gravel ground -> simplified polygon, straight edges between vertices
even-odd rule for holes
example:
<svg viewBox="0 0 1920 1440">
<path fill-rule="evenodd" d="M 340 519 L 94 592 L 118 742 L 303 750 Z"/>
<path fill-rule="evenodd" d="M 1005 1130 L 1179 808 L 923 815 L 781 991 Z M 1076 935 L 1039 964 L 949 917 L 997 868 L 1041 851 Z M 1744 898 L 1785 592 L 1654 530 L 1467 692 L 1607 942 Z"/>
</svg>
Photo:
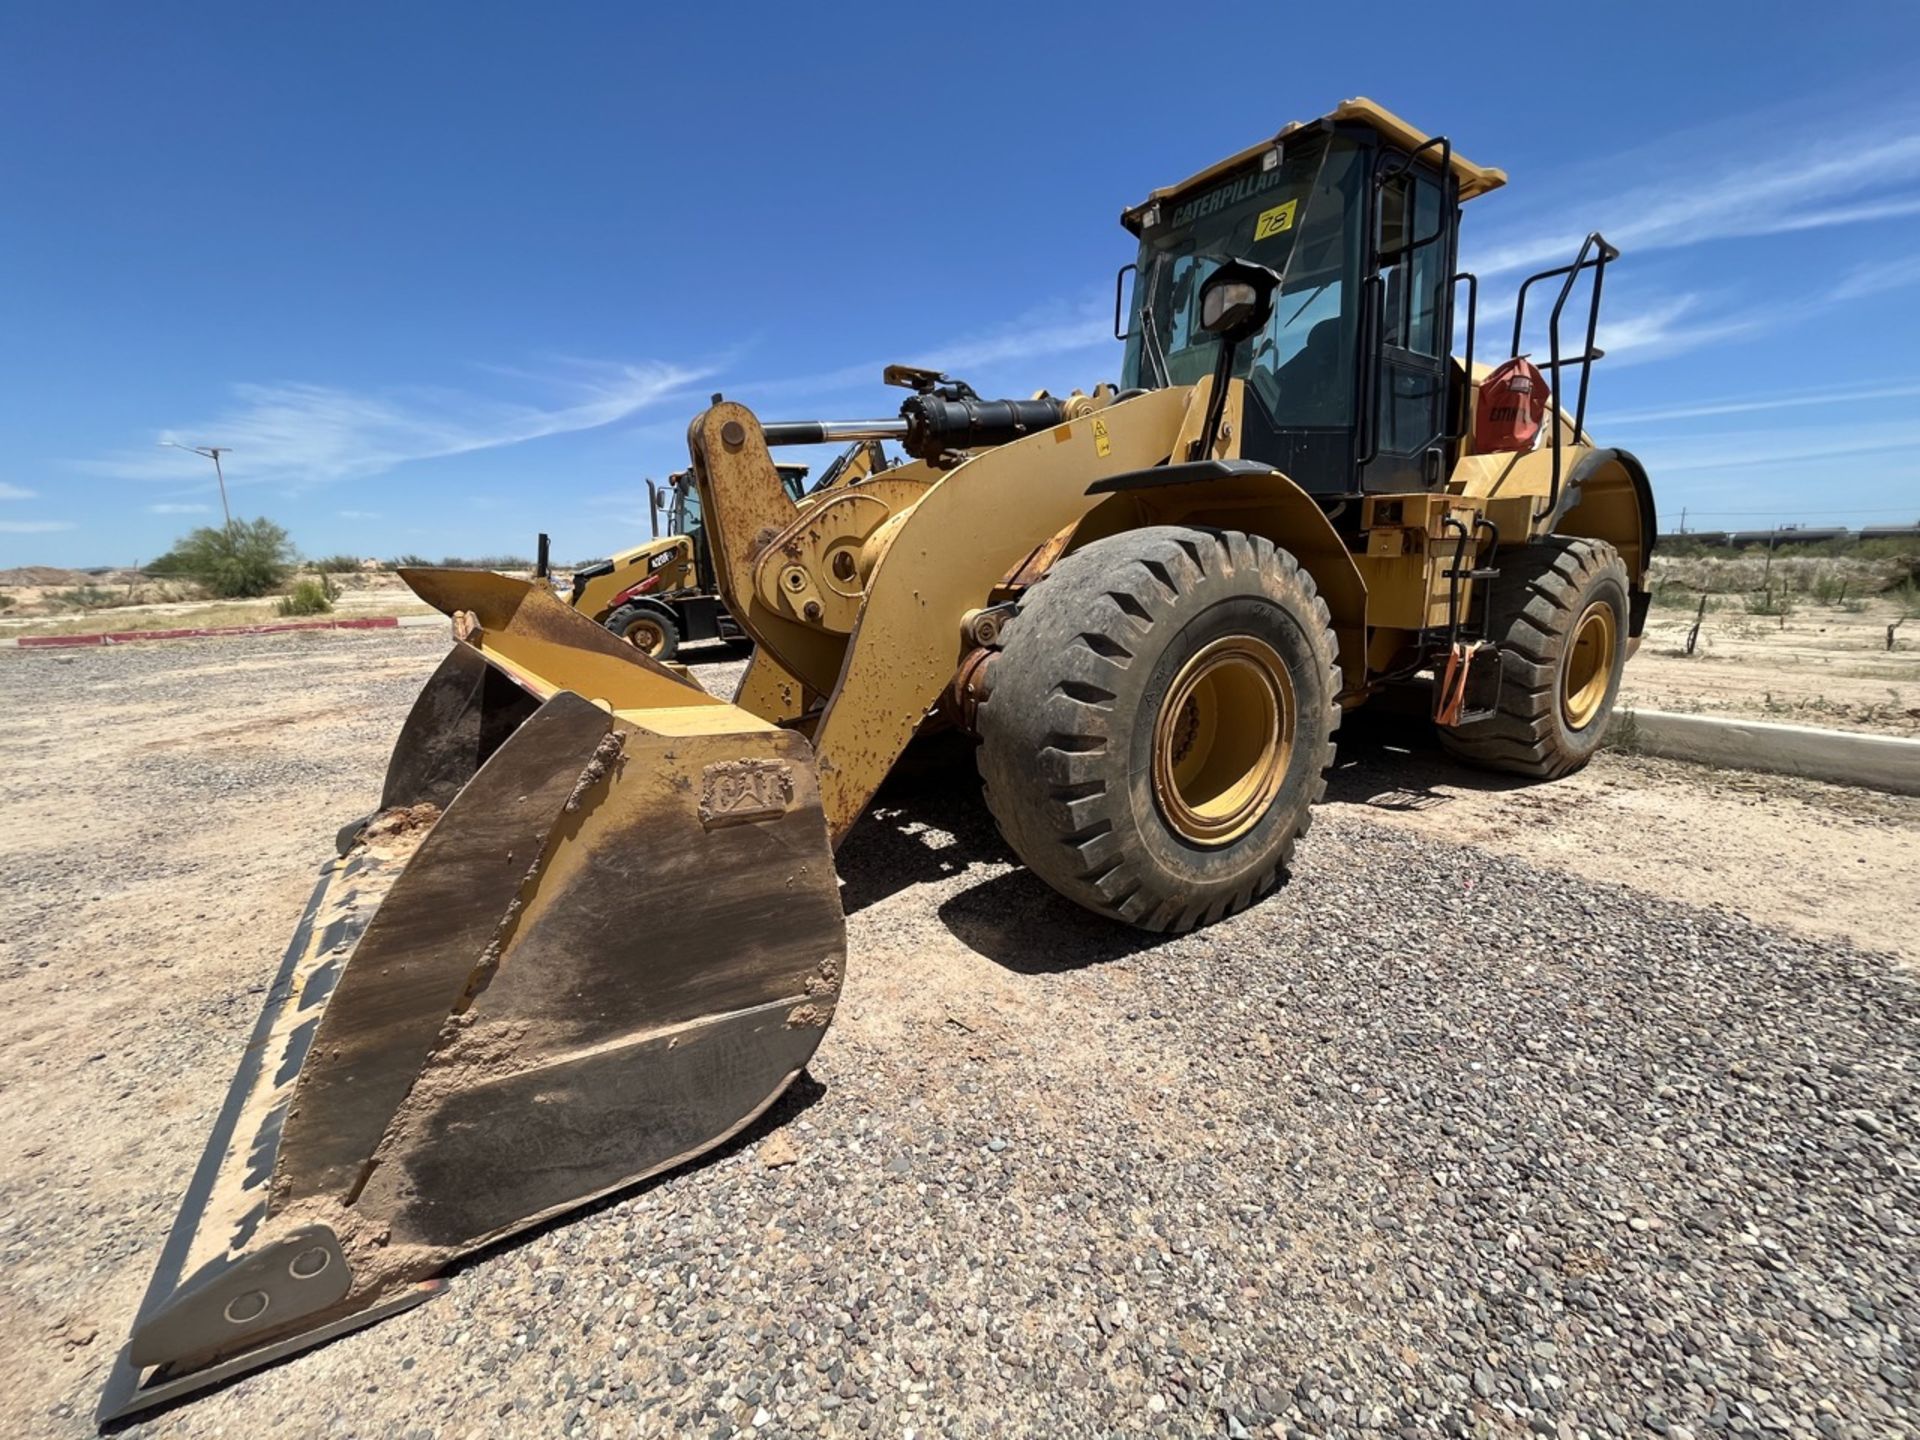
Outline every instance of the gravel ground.
<svg viewBox="0 0 1920 1440">
<path fill-rule="evenodd" d="M 469 1262 L 434 1303 L 140 1423 L 138 1435 L 1114 1434 L 1864 1436 L 1914 1435 L 1916 1029 L 1912 974 L 1888 956 L 1766 924 L 1767 870 L 1724 853 L 1730 907 L 1689 904 L 1447 840 L 1357 802 L 1327 806 L 1279 895 L 1234 921 L 1169 943 L 1113 928 L 1053 897 L 998 845 L 965 771 L 932 771 L 891 791 L 840 854 L 851 933 L 847 996 L 809 1075 L 762 1123 L 713 1159 Z M 401 713 L 443 646 L 437 634 L 310 635 L 1 659 L 0 1145 L 13 1160 L 0 1175 L 0 1420 L 8 1434 L 80 1436 L 255 1012 L 265 980 L 336 823 L 370 800 Z M 1358 739 L 1344 751 L 1339 795 L 1381 792 L 1403 762 Z M 1913 846 L 1920 807 L 1877 813 L 1889 846 Z M 1627 769 L 1677 807 L 1715 803 L 1686 784 Z"/>
</svg>

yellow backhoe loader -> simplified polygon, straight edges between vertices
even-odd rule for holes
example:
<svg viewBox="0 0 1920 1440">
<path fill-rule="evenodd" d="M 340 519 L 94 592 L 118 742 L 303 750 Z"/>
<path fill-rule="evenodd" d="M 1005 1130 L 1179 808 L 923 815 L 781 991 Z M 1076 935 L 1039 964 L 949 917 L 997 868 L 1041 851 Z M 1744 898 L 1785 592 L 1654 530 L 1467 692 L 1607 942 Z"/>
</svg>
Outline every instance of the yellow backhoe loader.
<svg viewBox="0 0 1920 1440">
<path fill-rule="evenodd" d="M 802 1071 L 832 1018 L 847 956 L 833 854 L 915 735 L 954 726 L 976 735 L 987 803 L 1018 857 L 1064 896 L 1117 922 L 1176 932 L 1241 911 L 1276 886 L 1321 794 L 1341 713 L 1427 674 L 1444 743 L 1472 762 L 1550 779 L 1582 763 L 1598 747 L 1646 608 L 1654 503 L 1639 461 L 1585 433 L 1601 278 L 1617 253 L 1599 237 L 1520 288 L 1511 353 L 1541 329 L 1554 401 L 1536 440 L 1475 421 L 1485 371 L 1474 359 L 1475 284 L 1455 261 L 1460 206 L 1506 180 L 1364 100 L 1314 121 L 1291 125 L 1123 212 L 1138 253 L 1116 284 L 1121 385 L 998 401 L 944 376 L 896 366 L 886 377 L 913 392 L 882 421 L 771 423 L 720 397 L 690 423 L 689 450 L 718 595 L 757 649 L 731 703 L 658 663 L 537 584 L 477 571 L 407 570 L 407 583 L 451 618 L 455 641 L 400 732 L 378 813 L 344 832 L 287 955 L 101 1406 L 105 1419 L 155 1404 L 415 1304 L 452 1258 L 694 1158 L 749 1126 Z M 769 447 L 880 439 L 913 458 L 797 503 Z"/>
<path fill-rule="evenodd" d="M 682 643 L 720 639 L 739 641 L 750 639 L 724 607 L 713 581 L 713 566 L 691 469 L 672 475 L 665 487 L 646 481 L 655 537 L 648 542 L 578 568 L 571 576 L 568 603 L 657 660 L 672 661 Z M 883 445 L 876 440 L 849 445 L 835 458 L 811 493 L 854 484 L 888 465 Z M 784 489 L 797 505 L 807 503 L 809 466 L 783 462 L 775 465 Z M 659 531 L 663 514 L 667 533 Z"/>
</svg>

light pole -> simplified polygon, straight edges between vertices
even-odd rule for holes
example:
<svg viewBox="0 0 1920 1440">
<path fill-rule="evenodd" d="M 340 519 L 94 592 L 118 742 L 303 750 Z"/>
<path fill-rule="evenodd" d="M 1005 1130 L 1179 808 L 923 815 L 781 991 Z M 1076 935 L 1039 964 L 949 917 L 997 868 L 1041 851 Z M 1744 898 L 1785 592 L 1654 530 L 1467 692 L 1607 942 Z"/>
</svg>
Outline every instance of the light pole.
<svg viewBox="0 0 1920 1440">
<path fill-rule="evenodd" d="M 215 466 L 226 527 L 230 531 L 232 527 L 231 515 L 224 486 L 224 478 L 220 458 L 222 454 L 231 453 L 231 447 L 202 446 L 187 446 L 171 440 L 159 442 L 163 446 L 169 446 L 210 458 Z"/>
</svg>

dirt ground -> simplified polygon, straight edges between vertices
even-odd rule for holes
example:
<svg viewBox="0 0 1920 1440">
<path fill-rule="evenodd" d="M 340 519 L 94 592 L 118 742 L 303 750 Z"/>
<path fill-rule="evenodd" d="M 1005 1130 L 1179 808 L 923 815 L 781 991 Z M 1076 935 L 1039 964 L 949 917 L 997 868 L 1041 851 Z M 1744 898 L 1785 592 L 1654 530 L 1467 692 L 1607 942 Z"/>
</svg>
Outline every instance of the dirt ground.
<svg viewBox="0 0 1920 1440">
<path fill-rule="evenodd" d="M 1404 737 L 1376 731 L 1369 740 L 1346 744 L 1330 785 L 1329 804 L 1391 815 L 1410 829 L 1697 906 L 1729 905 L 1758 920 L 1896 955 L 1920 967 L 1920 936 L 1911 930 L 1920 906 L 1920 800 L 1781 776 L 1761 775 L 1606 752 L 1582 771 L 1544 788 L 1463 770 Z"/>
<path fill-rule="evenodd" d="M 1662 602 L 1651 609 L 1643 644 L 1626 673 L 1622 700 L 1629 706 L 1920 736 L 1920 625 L 1911 596 L 1891 592 L 1885 563 L 1787 557 L 1767 571 L 1762 558 L 1656 559 Z M 42 568 L 0 572 L 0 591 L 18 602 L 0 614 L 0 636 L 256 624 L 274 619 L 274 601 L 212 601 L 178 598 L 179 584 L 142 580 L 131 571 L 96 576 Z M 342 591 L 335 609 L 344 616 L 429 614 L 392 572 L 372 571 L 334 576 Z M 142 601 L 75 612 L 58 601 L 83 583 Z M 1783 615 L 1751 614 L 1746 605 L 1762 584 L 1763 574 L 1790 598 Z M 1697 615 L 1685 592 L 1712 590 L 1692 655 L 1685 647 Z M 1852 588 L 1825 602 L 1815 599 L 1814 586 L 1844 581 Z M 1887 645 L 1888 626 L 1895 626 L 1893 647 Z"/>
<path fill-rule="evenodd" d="M 129 572 L 113 572 L 100 576 L 41 569 L 23 569 L 7 573 L 35 582 L 0 586 L 0 592 L 16 602 L 0 613 L 0 637 L 248 625 L 271 621 L 276 615 L 276 599 L 218 600 L 205 598 L 196 587 L 178 582 L 146 579 Z M 330 576 L 339 593 L 334 603 L 337 615 L 360 617 L 431 613 L 392 572 L 365 572 Z M 69 601 L 84 586 L 97 597 L 111 596 L 111 603 L 77 606 Z"/>
<path fill-rule="evenodd" d="M 282 635 L 76 654 L 0 654 L 0 1151 L 11 1158 L 0 1177 L 0 1433 L 76 1437 L 91 1431 L 90 1414 L 282 945 L 338 822 L 369 807 L 394 733 L 416 688 L 443 651 L 427 632 Z M 1672 901 L 1673 914 L 1839 944 L 1920 964 L 1920 801 L 1606 754 L 1579 775 L 1550 786 L 1517 786 L 1447 765 L 1417 735 L 1385 724 L 1350 727 L 1305 867 L 1427 843 L 1467 876 L 1511 856 L 1587 886 L 1595 912 Z M 953 1063 L 1065 1084 L 1098 1058 L 1026 1054 L 1035 1031 L 1062 1034 L 1089 1008 L 1144 984 L 1156 955 L 1084 925 L 1075 958 L 1007 959 L 1033 897 L 1004 903 L 1009 866 L 973 867 L 947 838 L 922 842 L 910 824 L 868 834 L 845 898 L 858 914 L 848 999 L 829 1048 L 867 1063 L 939 1034 L 957 1049 Z M 294 1361 L 260 1380 L 160 1416 L 146 1434 L 443 1433 L 420 1397 L 463 1396 L 461 1362 L 476 1311 L 490 1304 L 517 1324 L 496 1286 Z M 876 1127 L 909 1073 L 862 1082 L 858 1064 L 827 1075 Z M 513 1415 L 514 1393 L 493 1394 L 463 1433 L 562 1433 L 552 1420 Z M 588 1232 L 562 1227 L 497 1263 L 525 1265 L 530 1255 L 543 1304 L 546 1259 Z M 1667 682 L 1658 666 L 1629 671 L 1650 703 Z M 1152 1108 L 1176 1083 L 1170 1066 L 1140 1102 Z M 1248 926 L 1296 923 L 1278 900 Z M 779 1236 L 783 1200 L 754 1223 Z M 716 689 L 738 664 L 700 669 Z M 1352 934 L 1365 944 L 1374 916 L 1356 914 Z M 793 1131 L 804 1146 L 827 1143 L 808 1124 Z M 1071 1123 L 1072 1091 L 1057 1093 L 1058 1116 Z M 244 1408 L 248 1395 L 272 1397 L 270 1410 Z M 1436 932 L 1455 922 L 1444 909 L 1430 918 Z"/>
<path fill-rule="evenodd" d="M 1907 620 L 1907 608 L 1891 599 L 1875 597 L 1853 609 L 1803 604 L 1784 615 L 1760 615 L 1725 606 L 1706 611 L 1692 656 L 1684 648 L 1697 613 L 1684 607 L 1654 607 L 1641 648 L 1627 668 L 1622 694 L 1626 703 L 1663 710 L 1732 715 L 1807 725 L 1907 735 L 1920 734 L 1920 620 Z M 1893 649 L 1887 647 L 1887 626 L 1896 625 Z"/>
</svg>

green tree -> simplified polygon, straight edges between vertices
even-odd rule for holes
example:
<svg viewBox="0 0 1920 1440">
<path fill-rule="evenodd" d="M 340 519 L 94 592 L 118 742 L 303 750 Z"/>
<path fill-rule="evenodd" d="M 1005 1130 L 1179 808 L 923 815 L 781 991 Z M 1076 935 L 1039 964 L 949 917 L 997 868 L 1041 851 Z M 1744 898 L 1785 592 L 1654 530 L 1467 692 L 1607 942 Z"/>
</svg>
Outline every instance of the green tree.
<svg viewBox="0 0 1920 1440">
<path fill-rule="evenodd" d="M 203 527 L 194 530 L 146 568 L 150 574 L 188 578 L 198 581 L 217 597 L 249 598 L 267 594 L 283 584 L 295 563 L 294 550 L 287 532 L 266 518 L 236 522 L 226 527 Z"/>
</svg>

